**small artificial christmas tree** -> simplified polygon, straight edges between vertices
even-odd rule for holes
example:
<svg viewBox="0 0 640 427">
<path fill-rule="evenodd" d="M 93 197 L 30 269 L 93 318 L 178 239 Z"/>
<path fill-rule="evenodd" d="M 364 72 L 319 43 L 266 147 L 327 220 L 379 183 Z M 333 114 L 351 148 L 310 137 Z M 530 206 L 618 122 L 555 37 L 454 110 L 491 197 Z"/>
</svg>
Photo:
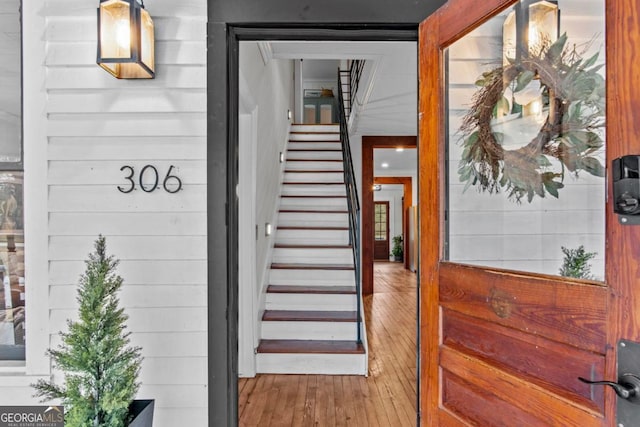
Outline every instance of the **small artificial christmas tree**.
<svg viewBox="0 0 640 427">
<path fill-rule="evenodd" d="M 114 272 L 119 262 L 106 254 L 106 241 L 102 235 L 95 241 L 95 250 L 86 262 L 86 270 L 80 279 L 77 299 L 79 303 L 79 319 L 75 321 L 68 320 L 68 333 L 61 332 L 62 343 L 57 350 L 49 350 L 54 366 L 64 372 L 64 385 L 58 385 L 51 381 L 40 380 L 35 385 L 36 395 L 48 399 L 61 399 L 65 409 L 65 426 L 78 427 L 119 427 L 128 425 L 128 409 L 139 387 L 137 378 L 142 360 L 139 347 L 129 347 L 129 333 L 125 333 L 125 323 L 128 317 L 120 307 L 117 293 L 124 280 Z"/>
<path fill-rule="evenodd" d="M 594 252 L 587 252 L 582 244 L 576 249 L 565 248 L 563 245 L 561 249 L 564 254 L 563 264 L 559 270 L 559 274 L 562 276 L 569 277 L 587 279 L 595 279 L 591 273 L 591 265 L 587 262 L 598 254 Z"/>
</svg>

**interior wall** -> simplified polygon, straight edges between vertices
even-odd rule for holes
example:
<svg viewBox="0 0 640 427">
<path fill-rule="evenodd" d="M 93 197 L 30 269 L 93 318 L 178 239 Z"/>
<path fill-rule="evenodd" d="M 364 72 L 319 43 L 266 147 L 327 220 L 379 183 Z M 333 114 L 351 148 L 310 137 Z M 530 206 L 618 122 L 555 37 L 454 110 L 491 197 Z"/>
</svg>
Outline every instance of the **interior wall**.
<svg viewBox="0 0 640 427">
<path fill-rule="evenodd" d="M 402 200 L 404 192 L 403 188 L 397 188 L 385 189 L 383 185 L 383 189 L 379 191 L 374 191 L 374 201 L 389 201 L 389 249 L 392 250 L 393 246 L 392 240 L 394 236 L 403 234 L 402 219 L 403 202 Z"/>
<path fill-rule="evenodd" d="M 260 335 L 260 321 L 264 307 L 264 297 L 269 278 L 268 273 L 275 236 L 275 230 L 284 163 L 279 162 L 280 153 L 285 152 L 290 128 L 287 112 L 294 109 L 294 60 L 269 60 L 266 64 L 256 42 L 243 42 L 240 47 L 239 67 L 242 96 L 251 98 L 253 102 L 257 140 L 255 158 L 255 222 L 252 226 L 255 230 L 255 255 L 252 261 L 250 257 L 239 259 L 239 270 L 244 271 L 246 262 L 254 262 L 255 281 L 252 285 L 256 306 L 248 310 L 244 307 L 240 307 L 240 314 L 243 319 L 249 318 L 253 326 L 253 345 L 245 350 L 253 354 L 253 349 L 257 347 Z M 244 364 L 240 368 L 240 374 L 251 376 L 255 374 L 255 367 Z M 265 234 L 266 224 L 271 224 L 275 229 L 269 237 Z M 240 160 L 240 174 L 247 172 L 242 167 L 253 167 Z M 240 134 L 246 132 L 241 121 Z M 239 336 L 240 341 L 244 343 L 246 336 Z"/>
</svg>

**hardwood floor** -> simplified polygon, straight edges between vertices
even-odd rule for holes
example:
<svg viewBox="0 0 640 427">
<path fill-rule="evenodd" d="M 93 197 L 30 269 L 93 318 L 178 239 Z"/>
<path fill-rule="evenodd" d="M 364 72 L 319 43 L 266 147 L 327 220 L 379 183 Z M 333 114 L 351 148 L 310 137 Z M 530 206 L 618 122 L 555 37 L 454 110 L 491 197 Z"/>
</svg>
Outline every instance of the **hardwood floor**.
<svg viewBox="0 0 640 427">
<path fill-rule="evenodd" d="M 369 349 L 369 376 L 279 375 L 259 375 L 255 378 L 239 378 L 239 417 L 241 426 L 364 426 L 396 427 L 416 425 L 416 305 L 417 291 L 415 274 L 403 269 L 402 263 L 381 262 L 374 265 L 375 294 L 364 298 Z"/>
</svg>

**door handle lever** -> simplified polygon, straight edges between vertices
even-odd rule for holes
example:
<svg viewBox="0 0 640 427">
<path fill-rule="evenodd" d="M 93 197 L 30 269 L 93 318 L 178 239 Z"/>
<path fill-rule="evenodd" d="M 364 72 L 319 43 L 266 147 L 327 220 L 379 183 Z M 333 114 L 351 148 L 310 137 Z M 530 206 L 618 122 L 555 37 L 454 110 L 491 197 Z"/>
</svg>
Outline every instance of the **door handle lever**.
<svg viewBox="0 0 640 427">
<path fill-rule="evenodd" d="M 583 382 L 592 385 L 611 386 L 619 397 L 634 403 L 640 403 L 640 377 L 632 374 L 622 374 L 617 383 L 610 381 L 591 381 L 581 377 L 577 378 Z"/>
</svg>

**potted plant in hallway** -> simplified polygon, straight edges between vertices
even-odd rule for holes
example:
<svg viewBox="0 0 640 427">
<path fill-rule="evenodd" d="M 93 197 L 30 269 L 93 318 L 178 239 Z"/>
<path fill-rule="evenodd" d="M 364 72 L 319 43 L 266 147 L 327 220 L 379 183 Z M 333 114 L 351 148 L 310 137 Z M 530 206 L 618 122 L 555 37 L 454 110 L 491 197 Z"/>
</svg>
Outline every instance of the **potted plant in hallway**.
<svg viewBox="0 0 640 427">
<path fill-rule="evenodd" d="M 393 247 L 391 253 L 394 259 L 394 261 L 399 262 L 403 261 L 403 239 L 401 235 L 397 235 L 392 238 Z"/>
<path fill-rule="evenodd" d="M 106 254 L 106 240 L 101 235 L 94 244 L 95 250 L 86 262 L 86 269 L 80 278 L 77 296 L 79 307 L 78 320 L 67 320 L 68 332 L 61 332 L 62 344 L 55 350 L 50 349 L 48 353 L 52 359 L 54 367 L 63 372 L 64 384 L 41 380 L 34 384 L 36 395 L 46 399 L 60 399 L 65 408 L 65 426 L 79 427 L 92 426 L 122 427 L 127 426 L 150 427 L 152 423 L 154 400 L 133 401 L 139 387 L 138 378 L 142 360 L 141 348 L 129 346 L 129 332 L 125 332 L 128 317 L 120 307 L 117 294 L 124 280 L 114 272 L 119 262 Z"/>
</svg>

